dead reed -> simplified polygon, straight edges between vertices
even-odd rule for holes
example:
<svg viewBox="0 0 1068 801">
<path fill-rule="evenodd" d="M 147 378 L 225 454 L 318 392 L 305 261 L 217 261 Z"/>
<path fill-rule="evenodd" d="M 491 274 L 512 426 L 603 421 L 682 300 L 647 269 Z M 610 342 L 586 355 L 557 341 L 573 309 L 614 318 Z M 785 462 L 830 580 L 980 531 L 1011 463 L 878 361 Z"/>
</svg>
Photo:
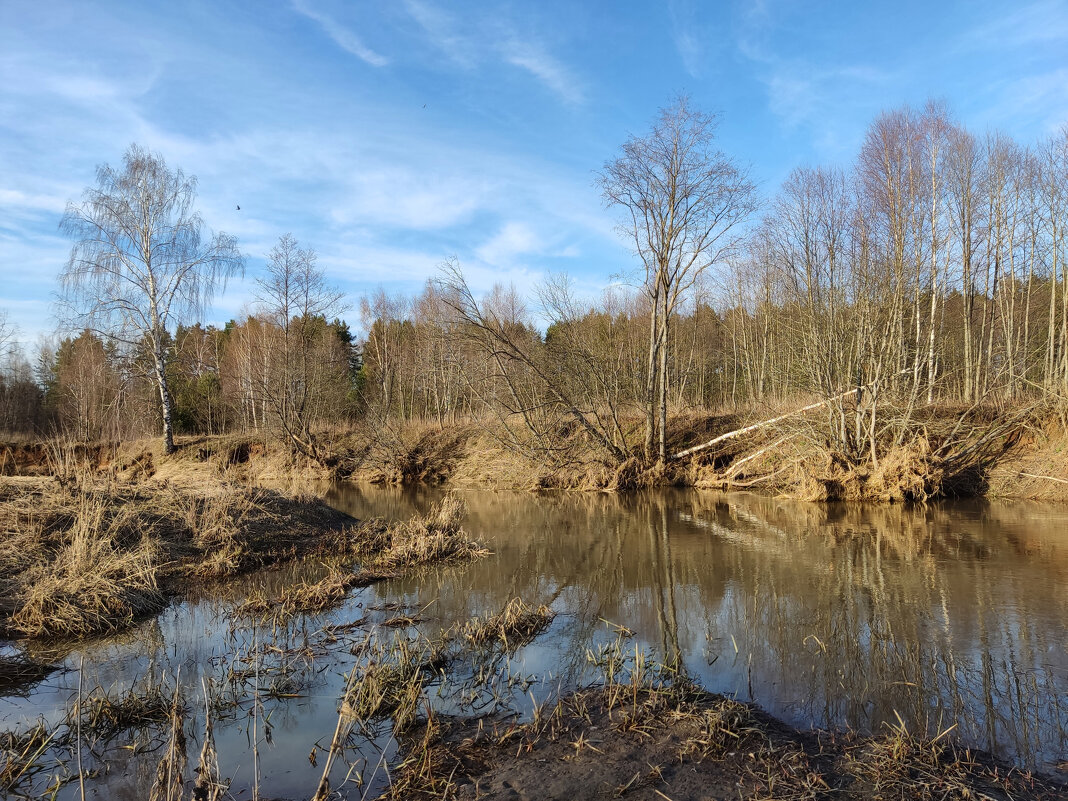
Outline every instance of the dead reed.
<svg viewBox="0 0 1068 801">
<path fill-rule="evenodd" d="M 494 641 L 498 642 L 507 650 L 513 650 L 531 641 L 549 626 L 555 616 L 555 612 L 545 605 L 534 607 L 528 605 L 519 598 L 515 598 L 507 604 L 500 614 L 484 618 L 474 618 L 463 625 L 460 631 L 462 637 L 471 645 L 481 645 Z"/>
<path fill-rule="evenodd" d="M 26 636 L 81 636 L 123 628 L 139 617 L 162 608 L 164 597 L 157 584 L 158 550 L 155 541 L 141 529 L 137 515 L 130 509 L 114 508 L 108 496 L 98 492 L 82 492 L 75 497 L 72 522 L 67 530 L 51 537 L 43 526 L 30 524 L 31 537 L 51 540 L 52 551 L 47 559 L 41 559 L 41 551 L 19 576 L 13 613 L 8 626 L 15 631 Z"/>
<path fill-rule="evenodd" d="M 457 496 L 449 495 L 433 506 L 426 515 L 415 515 L 408 521 L 388 525 L 379 520 L 369 521 L 356 531 L 350 546 L 353 553 L 363 558 L 365 568 L 384 570 L 411 570 L 428 564 L 467 560 L 486 555 L 487 551 L 476 542 L 470 539 L 461 526 L 467 511 L 466 504 Z"/>
<path fill-rule="evenodd" d="M 81 730 L 105 739 L 128 729 L 162 724 L 170 720 L 174 713 L 176 700 L 170 697 L 162 684 L 149 684 L 142 687 L 136 686 L 124 691 L 112 692 L 99 688 L 83 695 L 68 716 L 68 727 L 74 728 L 77 722 L 71 716 L 80 715 Z M 179 705 L 178 713 L 185 712 Z"/>
<path fill-rule="evenodd" d="M 332 567 L 328 575 L 317 582 L 311 583 L 303 582 L 284 591 L 278 604 L 282 615 L 317 613 L 336 605 L 354 588 L 367 585 L 384 578 L 394 577 L 396 573 L 364 570 L 356 572 Z"/>
<path fill-rule="evenodd" d="M 13 791 L 44 768 L 42 758 L 54 740 L 57 731 L 48 729 L 42 720 L 27 731 L 18 733 L 10 732 L 0 733 L 0 790 L 7 792 Z"/>
<path fill-rule="evenodd" d="M 450 640 L 447 633 L 441 638 L 410 640 L 402 635 L 384 644 L 371 634 L 363 650 L 367 658 L 353 669 L 358 671 L 359 680 L 354 682 L 343 700 L 340 713 L 355 720 L 371 722 L 390 717 L 395 731 L 402 731 L 415 722 L 426 680 L 447 663 Z"/>
<path fill-rule="evenodd" d="M 338 604 L 355 588 L 368 586 L 382 580 L 398 577 L 433 564 L 464 561 L 485 556 L 489 552 L 467 536 L 461 524 L 466 512 L 465 503 L 454 496 L 448 496 L 424 515 L 415 515 L 409 520 L 388 524 L 378 518 L 347 530 L 332 548 L 322 547 L 317 554 L 334 559 L 326 576 L 315 582 L 305 582 L 285 590 L 276 603 L 260 597 L 250 599 L 235 609 L 235 613 L 280 622 L 295 614 L 319 613 Z M 353 559 L 359 560 L 361 568 L 354 570 L 346 565 Z"/>
<path fill-rule="evenodd" d="M 1068 788 L 974 755 L 951 742 L 951 726 L 932 737 L 912 735 L 901 722 L 873 738 L 838 732 L 800 733 L 746 704 L 702 691 L 672 662 L 663 663 L 629 643 L 621 630 L 615 639 L 587 652 L 594 675 L 594 685 L 535 707 L 527 723 L 499 716 L 461 719 L 430 715 L 404 738 L 384 799 L 499 797 L 546 797 L 567 786 L 575 798 L 631 797 L 689 800 L 711 797 L 795 801 L 841 798 L 851 801 L 894 800 L 1063 799 Z"/>
<path fill-rule="evenodd" d="M 286 560 L 320 549 L 324 540 L 342 538 L 355 521 L 315 500 L 291 499 L 275 491 L 220 483 L 194 491 L 163 485 L 126 486 L 90 477 L 73 484 L 44 479 L 0 479 L 0 542 L 0 630 L 31 637 L 78 637 L 117 631 L 162 608 L 168 594 L 179 592 L 189 576 L 216 578 Z"/>
</svg>

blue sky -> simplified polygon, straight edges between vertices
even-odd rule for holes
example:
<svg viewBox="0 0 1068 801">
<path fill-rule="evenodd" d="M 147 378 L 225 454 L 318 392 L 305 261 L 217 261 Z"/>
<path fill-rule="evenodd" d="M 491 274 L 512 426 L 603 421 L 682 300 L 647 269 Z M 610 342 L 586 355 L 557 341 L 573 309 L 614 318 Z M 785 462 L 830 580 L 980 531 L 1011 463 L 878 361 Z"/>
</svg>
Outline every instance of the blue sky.
<svg viewBox="0 0 1068 801">
<path fill-rule="evenodd" d="M 940 97 L 976 133 L 1000 129 L 1027 144 L 1050 135 L 1068 121 L 1068 0 L 1031 3 L 695 2 L 447 2 L 443 0 L 293 0 L 289 2 L 80 2 L 0 0 L 0 302 L 27 342 L 51 328 L 51 297 L 71 244 L 56 229 L 67 200 L 77 200 L 101 163 L 118 164 L 131 141 L 147 146 L 200 179 L 199 207 L 209 227 L 236 235 L 248 259 L 248 275 L 218 299 L 208 318 L 219 323 L 242 312 L 267 250 L 286 231 L 320 253 L 320 263 L 353 302 L 376 286 L 416 291 L 444 258 L 456 255 L 477 290 L 501 281 L 528 288 L 546 271 L 565 271 L 591 296 L 633 263 L 593 185 L 594 173 L 631 133 L 643 133 L 659 108 L 685 92 L 698 107 L 721 114 L 720 145 L 751 170 L 766 195 L 797 165 L 851 162 L 868 123 L 881 110 Z"/>
</svg>

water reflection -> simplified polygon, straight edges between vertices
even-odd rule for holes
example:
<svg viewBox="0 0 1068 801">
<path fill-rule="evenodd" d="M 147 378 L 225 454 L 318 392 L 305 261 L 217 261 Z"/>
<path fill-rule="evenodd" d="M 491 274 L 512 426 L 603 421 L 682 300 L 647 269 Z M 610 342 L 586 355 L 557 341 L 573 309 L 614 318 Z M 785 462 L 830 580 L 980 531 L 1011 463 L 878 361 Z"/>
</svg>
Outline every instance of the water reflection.
<svg viewBox="0 0 1068 801">
<path fill-rule="evenodd" d="M 683 491 L 636 495 L 464 492 L 470 511 L 465 527 L 488 543 L 493 555 L 475 563 L 434 568 L 415 578 L 390 581 L 356 592 L 338 609 L 271 629 L 232 618 L 232 609 L 252 591 L 277 598 L 284 587 L 322 573 L 319 563 L 294 565 L 202 591 L 123 636 L 33 655 L 62 666 L 28 692 L 0 699 L 0 729 L 24 727 L 38 717 L 59 722 L 80 682 L 113 690 L 179 676 L 192 711 L 186 727 L 194 756 L 203 727 L 201 680 L 223 688 L 259 648 L 272 666 L 292 659 L 296 691 L 266 702 L 273 742 L 261 746 L 261 784 L 273 797 L 308 797 L 322 772 L 308 760 L 313 744 L 325 748 L 334 729 L 343 673 L 355 659 L 346 641 L 330 644 L 323 627 L 364 618 L 375 624 L 392 614 L 375 607 L 404 603 L 423 620 L 419 628 L 429 636 L 459 620 L 499 612 L 512 597 L 552 605 L 559 615 L 546 633 L 493 669 L 542 681 L 517 684 L 502 696 L 488 697 L 470 684 L 462 666 L 432 693 L 432 702 L 445 711 L 465 713 L 506 703 L 521 711 L 589 680 L 587 649 L 613 636 L 605 620 L 633 630 L 639 643 L 682 665 L 708 689 L 749 700 L 796 725 L 847 726 L 871 732 L 900 715 L 911 729 L 935 731 L 955 722 L 964 741 L 1046 771 L 1068 754 L 1068 508 L 1022 503 L 950 503 L 909 510 L 898 506 L 812 505 L 754 495 Z M 143 750 L 158 733 L 122 735 L 98 755 L 105 772 L 86 786 L 90 798 L 147 798 L 160 753 Z M 248 675 L 228 690 L 236 704 L 220 714 L 215 729 L 220 764 L 236 798 L 252 788 Z M 359 517 L 401 518 L 426 510 L 440 494 L 341 485 L 330 488 L 329 502 Z M 376 766 L 382 752 L 395 748 L 386 727 L 354 741 L 346 762 Z M 349 797 L 362 798 L 364 790 L 349 784 Z M 78 798 L 73 784 L 59 798 Z M 350 768 L 342 761 L 336 781 Z"/>
<path fill-rule="evenodd" d="M 933 731 L 955 723 L 964 741 L 1027 764 L 1049 767 L 1068 753 L 1068 510 L 1039 504 L 962 502 L 919 507 L 806 504 L 754 495 L 678 491 L 637 496 L 468 492 L 469 529 L 488 541 L 495 555 L 458 573 L 432 574 L 422 587 L 399 581 L 393 591 L 437 597 L 437 614 L 451 620 L 500 608 L 511 597 L 552 604 L 568 617 L 525 658 L 577 682 L 586 646 L 606 619 L 630 628 L 667 659 L 678 659 L 710 689 L 749 700 L 797 725 L 847 726 L 871 732 L 900 715 L 912 729 Z M 331 501 L 358 516 L 401 516 L 427 507 L 436 494 L 338 486 Z"/>
</svg>

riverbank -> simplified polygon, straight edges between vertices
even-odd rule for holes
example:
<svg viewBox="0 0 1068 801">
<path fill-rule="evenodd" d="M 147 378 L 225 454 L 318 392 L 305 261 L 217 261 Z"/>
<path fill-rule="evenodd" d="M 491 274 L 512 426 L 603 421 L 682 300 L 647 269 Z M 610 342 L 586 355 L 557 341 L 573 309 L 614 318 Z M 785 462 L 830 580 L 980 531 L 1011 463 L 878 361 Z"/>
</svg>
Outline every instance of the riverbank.
<svg viewBox="0 0 1068 801">
<path fill-rule="evenodd" d="M 881 440 L 873 458 L 869 449 L 851 458 L 829 445 L 825 419 L 790 415 L 774 424 L 748 429 L 782 409 L 754 408 L 727 414 L 679 414 L 670 418 L 666 450 L 674 455 L 740 430 L 747 432 L 661 465 L 645 466 L 634 456 L 618 464 L 593 451 L 579 430 L 561 432 L 552 452 L 519 446 L 485 423 L 391 423 L 378 426 L 365 425 L 320 436 L 324 460 L 315 462 L 270 439 L 244 435 L 178 438 L 178 453 L 164 456 L 160 443 L 153 440 L 73 446 L 31 441 L 0 444 L 0 475 L 52 475 L 84 468 L 126 484 L 148 478 L 180 484 L 217 479 L 303 488 L 310 482 L 340 479 L 391 485 L 426 485 L 492 489 L 624 491 L 667 486 L 688 486 L 713 489 L 752 489 L 776 495 L 814 501 L 920 502 L 941 497 L 984 497 L 1068 501 L 1068 414 L 1062 407 L 966 408 L 931 406 L 917 411 L 907 435 Z M 630 435 L 639 434 L 640 421 L 629 421 Z"/>
<path fill-rule="evenodd" d="M 288 600 L 289 605 L 304 608 L 328 604 L 349 590 L 431 562 L 470 557 L 480 552 L 461 529 L 462 502 L 448 499 L 426 517 L 403 521 L 358 521 L 330 507 L 314 494 L 252 486 L 219 478 L 178 483 L 157 479 L 123 483 L 90 470 L 78 470 L 71 476 L 0 478 L 0 531 L 5 532 L 0 552 L 0 634 L 7 637 L 70 638 L 116 632 L 162 610 L 170 598 L 181 596 L 192 582 L 217 581 L 298 559 L 317 558 L 331 565 L 331 577 Z"/>
<path fill-rule="evenodd" d="M 583 801 L 623 798 L 635 801 L 704 801 L 711 798 L 754 799 L 943 799 L 1068 799 L 1068 786 L 1054 777 L 1035 776 L 961 747 L 954 742 L 951 725 L 933 735 L 913 735 L 902 722 L 875 737 L 821 730 L 799 731 L 749 705 L 703 691 L 677 676 L 664 681 L 665 667 L 652 664 L 640 674 L 570 694 L 538 712 L 532 721 L 432 718 L 408 736 L 385 799 L 478 799 L 482 801 L 549 801 L 562 798 Z"/>
</svg>

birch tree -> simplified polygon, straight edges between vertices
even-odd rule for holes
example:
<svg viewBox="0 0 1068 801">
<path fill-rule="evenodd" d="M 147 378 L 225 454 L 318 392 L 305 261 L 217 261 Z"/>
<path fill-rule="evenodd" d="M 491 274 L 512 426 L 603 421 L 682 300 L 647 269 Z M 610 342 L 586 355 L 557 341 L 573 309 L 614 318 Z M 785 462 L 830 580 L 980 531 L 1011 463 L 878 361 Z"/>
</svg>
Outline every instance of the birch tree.
<svg viewBox="0 0 1068 801">
<path fill-rule="evenodd" d="M 97 169 L 97 185 L 86 189 L 81 203 L 69 203 L 60 228 L 75 240 L 67 266 L 61 274 L 62 304 L 74 321 L 132 350 L 146 349 L 159 399 L 166 453 L 174 452 L 173 409 L 166 368 L 169 358 L 170 332 L 202 310 L 227 279 L 243 271 L 243 260 L 233 236 L 205 232 L 201 217 L 194 209 L 197 179 L 167 165 L 162 157 L 135 144 L 126 151 L 121 171 L 105 164 Z"/>
</svg>

